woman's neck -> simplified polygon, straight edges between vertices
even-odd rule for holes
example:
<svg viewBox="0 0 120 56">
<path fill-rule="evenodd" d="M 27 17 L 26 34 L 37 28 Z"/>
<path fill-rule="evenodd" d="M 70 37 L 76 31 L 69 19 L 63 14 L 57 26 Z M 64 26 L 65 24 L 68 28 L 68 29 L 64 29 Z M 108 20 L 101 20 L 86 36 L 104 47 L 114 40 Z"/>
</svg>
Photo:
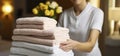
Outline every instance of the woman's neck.
<svg viewBox="0 0 120 56">
<path fill-rule="evenodd" d="M 87 4 L 87 2 L 82 2 L 82 3 L 78 5 L 74 5 L 74 10 L 76 15 L 78 15 L 83 11 Z"/>
</svg>

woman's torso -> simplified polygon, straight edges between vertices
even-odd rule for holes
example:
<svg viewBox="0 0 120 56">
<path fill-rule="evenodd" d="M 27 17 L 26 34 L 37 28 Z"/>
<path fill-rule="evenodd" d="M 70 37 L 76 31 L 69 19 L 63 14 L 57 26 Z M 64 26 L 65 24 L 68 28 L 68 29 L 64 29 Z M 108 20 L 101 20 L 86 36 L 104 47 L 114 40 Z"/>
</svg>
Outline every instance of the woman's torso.
<svg viewBox="0 0 120 56">
<path fill-rule="evenodd" d="M 68 28 L 70 30 L 69 34 L 70 34 L 71 39 L 76 40 L 82 42 L 86 42 L 88 39 L 91 28 L 91 26 L 93 19 L 92 18 L 94 13 L 92 12 L 95 10 L 96 10 L 98 9 L 92 6 L 88 3 L 88 4 L 84 10 L 82 11 L 80 15 L 76 16 L 75 17 L 74 9 L 72 8 L 69 9 L 62 13 L 64 14 L 61 15 L 61 19 L 63 19 L 61 23 L 62 25 L 60 26 Z M 76 56 L 97 56 L 95 55 L 100 56 L 101 56 L 100 49 L 99 51 L 98 44 L 98 40 L 97 40 L 95 45 L 93 49 L 90 53 L 84 52 L 80 52 L 74 51 L 75 55 Z"/>
</svg>

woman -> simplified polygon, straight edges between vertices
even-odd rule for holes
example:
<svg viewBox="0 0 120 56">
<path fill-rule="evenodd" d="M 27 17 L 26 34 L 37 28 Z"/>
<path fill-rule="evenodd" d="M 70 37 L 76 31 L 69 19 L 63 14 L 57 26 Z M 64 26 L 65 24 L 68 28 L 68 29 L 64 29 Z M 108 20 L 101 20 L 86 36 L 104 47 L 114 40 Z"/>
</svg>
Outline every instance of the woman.
<svg viewBox="0 0 120 56">
<path fill-rule="evenodd" d="M 101 33 L 103 22 L 103 14 L 102 10 L 101 10 L 98 8 L 93 7 L 91 4 L 89 4 L 87 0 L 69 0 L 72 2 L 73 6 L 72 8 L 66 10 L 61 14 L 58 25 L 59 26 L 68 28 L 70 31 L 69 35 L 70 34 L 71 39 L 67 40 L 66 42 L 62 42 L 60 46 L 60 48 L 64 50 L 65 51 L 73 50 L 75 55 L 76 56 L 101 56 L 101 53 L 98 46 L 98 38 L 100 33 Z"/>
</svg>

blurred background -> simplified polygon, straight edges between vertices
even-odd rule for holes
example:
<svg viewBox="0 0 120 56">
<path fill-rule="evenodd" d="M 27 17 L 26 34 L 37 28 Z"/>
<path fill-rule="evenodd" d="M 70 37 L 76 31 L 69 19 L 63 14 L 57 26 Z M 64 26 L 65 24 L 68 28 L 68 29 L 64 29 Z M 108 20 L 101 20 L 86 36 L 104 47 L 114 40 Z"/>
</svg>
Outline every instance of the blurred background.
<svg viewBox="0 0 120 56">
<path fill-rule="evenodd" d="M 104 22 L 102 34 L 101 34 L 99 39 L 100 47 L 103 56 L 120 56 L 120 0 L 90 0 L 90 3 L 94 6 L 100 8 L 104 11 Z M 24 17 L 35 16 L 32 13 L 32 8 L 33 8 L 41 2 L 45 2 L 47 0 L 0 0 L 0 56 L 8 56 L 9 54 L 10 47 L 11 45 L 11 40 L 12 42 L 11 38 L 13 30 L 15 27 L 15 22 L 17 18 Z M 56 1 L 62 6 L 64 10 L 71 7 L 71 5 L 70 1 L 66 0 L 54 0 Z"/>
</svg>

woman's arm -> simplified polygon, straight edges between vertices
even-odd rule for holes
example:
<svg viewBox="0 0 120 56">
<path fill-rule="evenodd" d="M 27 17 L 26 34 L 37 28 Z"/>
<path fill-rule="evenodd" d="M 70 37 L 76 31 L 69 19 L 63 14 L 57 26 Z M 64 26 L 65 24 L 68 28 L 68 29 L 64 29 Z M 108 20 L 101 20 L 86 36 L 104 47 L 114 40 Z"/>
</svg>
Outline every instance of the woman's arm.
<svg viewBox="0 0 120 56">
<path fill-rule="evenodd" d="M 65 42 L 61 43 L 60 48 L 64 50 L 64 51 L 68 51 L 73 49 L 79 51 L 88 52 L 92 51 L 93 47 L 94 47 L 97 40 L 99 36 L 99 32 L 100 34 L 99 30 L 95 29 L 92 29 L 90 33 L 89 38 L 87 42 L 80 42 L 73 40 L 69 40 Z"/>
<path fill-rule="evenodd" d="M 88 52 L 92 51 L 93 47 L 94 47 L 97 40 L 99 36 L 99 31 L 95 29 L 91 30 L 89 38 L 87 42 L 83 43 L 79 42 L 74 49 L 77 50 Z"/>
</svg>

